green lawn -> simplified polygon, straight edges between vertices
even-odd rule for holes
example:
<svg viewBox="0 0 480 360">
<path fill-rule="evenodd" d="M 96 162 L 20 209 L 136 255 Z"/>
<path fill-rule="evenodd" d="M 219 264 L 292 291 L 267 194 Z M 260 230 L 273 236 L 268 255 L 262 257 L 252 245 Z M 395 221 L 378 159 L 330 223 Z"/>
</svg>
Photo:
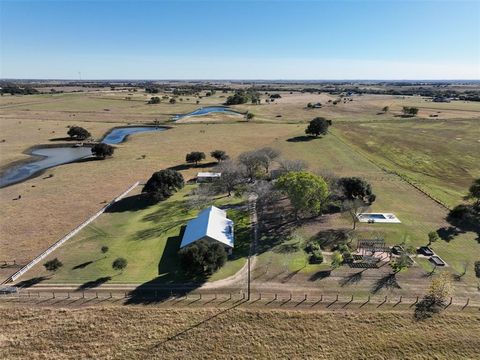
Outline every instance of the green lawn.
<svg viewBox="0 0 480 360">
<path fill-rule="evenodd" d="M 188 185 L 168 200 L 149 206 L 137 196 L 126 198 L 100 217 L 51 255 L 47 260 L 56 257 L 65 264 L 49 280 L 50 282 L 88 284 L 92 282 L 142 283 L 154 280 L 158 283 L 177 283 L 191 280 L 185 274 L 180 265 L 177 254 L 180 245 L 182 228 L 188 221 L 196 216 L 199 210 L 190 210 L 186 208 L 190 192 L 195 185 Z M 250 230 L 249 215 L 245 208 L 227 210 L 227 215 L 235 221 L 235 246 L 232 258 L 208 280 L 218 280 L 233 274 L 245 264 L 249 248 Z M 222 197 L 213 201 L 216 206 L 229 205 L 241 206 L 243 202 L 240 198 Z M 128 262 L 127 268 L 121 273 L 113 270 L 111 266 L 113 260 L 118 257 L 124 257 Z M 36 276 L 48 276 L 41 263 L 26 275 L 30 278 Z M 105 255 L 101 253 L 101 246 L 108 246 L 109 250 Z"/>
</svg>

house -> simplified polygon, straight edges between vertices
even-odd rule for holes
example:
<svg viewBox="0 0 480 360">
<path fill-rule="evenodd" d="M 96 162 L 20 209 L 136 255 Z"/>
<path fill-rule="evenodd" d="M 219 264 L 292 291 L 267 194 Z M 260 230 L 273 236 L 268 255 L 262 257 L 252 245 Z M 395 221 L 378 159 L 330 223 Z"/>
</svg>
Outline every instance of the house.
<svg viewBox="0 0 480 360">
<path fill-rule="evenodd" d="M 182 248 L 200 240 L 215 241 L 224 245 L 228 253 L 230 254 L 234 246 L 234 222 L 226 217 L 226 212 L 214 206 L 210 206 L 200 212 L 198 216 L 188 222 L 181 243 L 180 248 Z"/>
<path fill-rule="evenodd" d="M 212 182 L 212 181 L 221 177 L 221 173 L 211 172 L 198 172 L 197 175 L 196 179 L 197 183 L 199 183 Z"/>
</svg>

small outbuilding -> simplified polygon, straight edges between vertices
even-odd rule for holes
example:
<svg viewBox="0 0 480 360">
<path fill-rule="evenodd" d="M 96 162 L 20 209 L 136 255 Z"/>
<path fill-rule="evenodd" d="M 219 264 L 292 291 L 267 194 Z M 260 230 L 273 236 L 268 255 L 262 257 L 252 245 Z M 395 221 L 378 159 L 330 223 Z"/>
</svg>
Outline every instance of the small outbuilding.
<svg viewBox="0 0 480 360">
<path fill-rule="evenodd" d="M 200 212 L 198 216 L 188 222 L 181 243 L 180 248 L 187 246 L 199 240 L 214 241 L 221 243 L 224 245 L 228 253 L 230 253 L 234 246 L 234 222 L 227 218 L 225 211 L 214 206 L 210 206 Z"/>
<path fill-rule="evenodd" d="M 221 173 L 215 172 L 199 172 L 198 174 L 197 172 L 196 182 L 198 183 L 202 183 L 211 182 L 221 177 Z"/>
</svg>

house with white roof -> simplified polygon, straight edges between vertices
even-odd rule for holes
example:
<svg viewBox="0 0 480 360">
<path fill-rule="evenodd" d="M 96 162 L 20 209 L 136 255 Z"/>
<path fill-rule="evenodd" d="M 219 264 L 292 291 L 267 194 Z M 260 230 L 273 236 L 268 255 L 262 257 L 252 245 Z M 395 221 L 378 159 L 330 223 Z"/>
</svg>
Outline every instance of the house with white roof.
<svg viewBox="0 0 480 360">
<path fill-rule="evenodd" d="M 210 206 L 200 212 L 198 216 L 188 222 L 181 243 L 180 248 L 187 246 L 199 240 L 214 241 L 221 243 L 224 245 L 228 253 L 230 253 L 234 246 L 234 222 L 226 217 L 226 211 L 220 209 L 214 206 Z"/>
</svg>

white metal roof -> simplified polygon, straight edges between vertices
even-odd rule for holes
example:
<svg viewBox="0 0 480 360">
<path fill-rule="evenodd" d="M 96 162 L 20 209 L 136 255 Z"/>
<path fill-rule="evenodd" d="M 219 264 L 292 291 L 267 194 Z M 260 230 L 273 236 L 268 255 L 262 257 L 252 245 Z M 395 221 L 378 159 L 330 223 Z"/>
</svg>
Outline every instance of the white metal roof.
<svg viewBox="0 0 480 360">
<path fill-rule="evenodd" d="M 198 174 L 197 172 L 197 177 L 221 177 L 221 173 L 215 172 L 199 172 Z"/>
<path fill-rule="evenodd" d="M 196 241 L 207 238 L 220 242 L 230 247 L 234 247 L 234 222 L 226 217 L 226 212 L 214 206 L 210 206 L 199 213 L 198 217 L 187 222 L 187 226 L 181 242 L 180 249 Z"/>
</svg>

